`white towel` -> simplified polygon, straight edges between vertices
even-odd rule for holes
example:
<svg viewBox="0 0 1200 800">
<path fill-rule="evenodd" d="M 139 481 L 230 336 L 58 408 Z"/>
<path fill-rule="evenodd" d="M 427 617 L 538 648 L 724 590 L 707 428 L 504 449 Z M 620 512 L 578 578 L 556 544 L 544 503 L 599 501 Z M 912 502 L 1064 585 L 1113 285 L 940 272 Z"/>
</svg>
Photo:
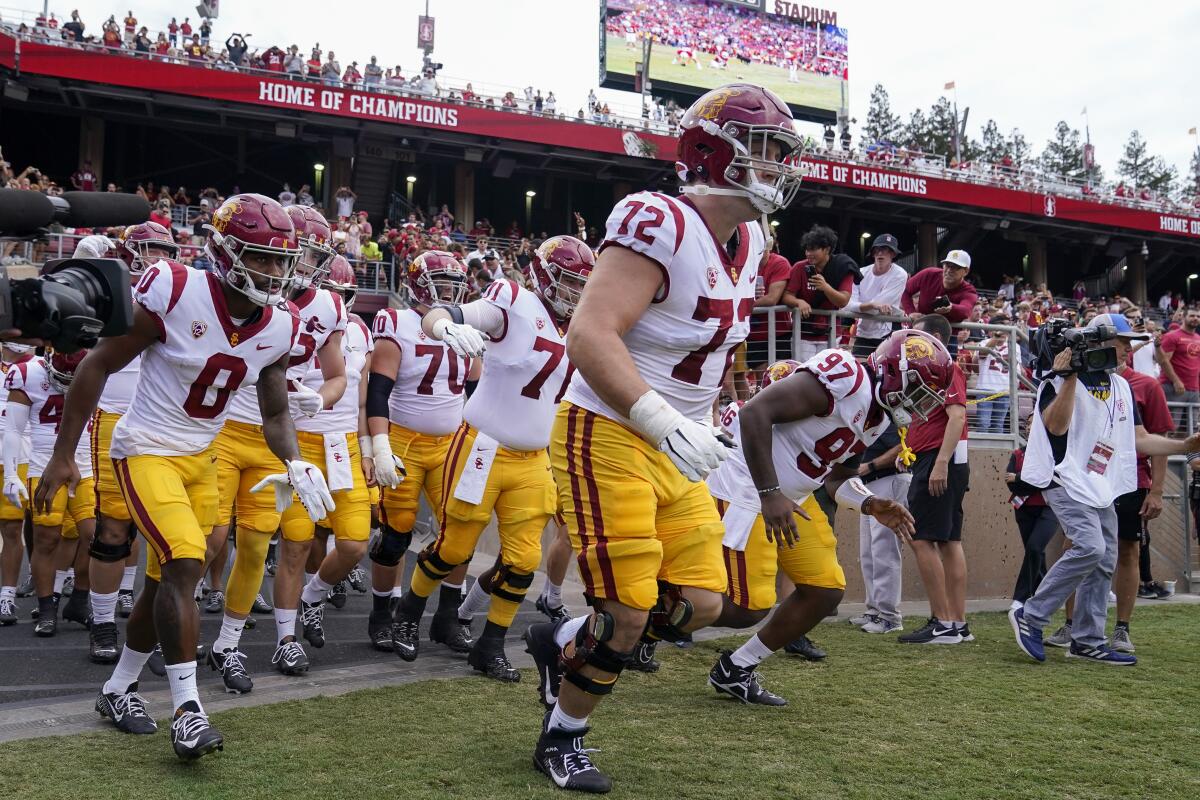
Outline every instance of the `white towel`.
<svg viewBox="0 0 1200 800">
<path fill-rule="evenodd" d="M 352 489 L 354 484 L 351 461 L 347 436 L 343 434 L 323 434 L 325 454 L 326 475 L 328 479 L 328 487 L 331 492 Z"/>
<path fill-rule="evenodd" d="M 759 511 L 739 506 L 731 503 L 727 508 L 722 519 L 725 531 L 722 542 L 724 546 L 732 550 L 741 552 L 745 550 L 750 533 L 759 515 Z"/>
<path fill-rule="evenodd" d="M 498 447 L 498 442 L 482 432 L 478 432 L 470 454 L 455 488 L 453 497 L 466 503 L 477 504 L 481 502 Z"/>
</svg>

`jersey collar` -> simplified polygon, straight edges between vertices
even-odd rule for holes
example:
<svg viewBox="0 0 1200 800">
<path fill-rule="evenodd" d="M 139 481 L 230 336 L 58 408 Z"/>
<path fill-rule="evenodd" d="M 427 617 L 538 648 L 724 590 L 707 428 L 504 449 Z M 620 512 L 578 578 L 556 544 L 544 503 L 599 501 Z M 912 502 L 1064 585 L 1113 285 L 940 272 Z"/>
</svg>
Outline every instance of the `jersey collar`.
<svg viewBox="0 0 1200 800">
<path fill-rule="evenodd" d="M 215 312 L 218 319 L 231 346 L 235 346 L 250 339 L 267 325 L 271 318 L 273 311 L 272 306 L 266 306 L 245 324 L 240 326 L 235 323 L 229 314 L 219 278 L 212 272 L 206 274 Z"/>
</svg>

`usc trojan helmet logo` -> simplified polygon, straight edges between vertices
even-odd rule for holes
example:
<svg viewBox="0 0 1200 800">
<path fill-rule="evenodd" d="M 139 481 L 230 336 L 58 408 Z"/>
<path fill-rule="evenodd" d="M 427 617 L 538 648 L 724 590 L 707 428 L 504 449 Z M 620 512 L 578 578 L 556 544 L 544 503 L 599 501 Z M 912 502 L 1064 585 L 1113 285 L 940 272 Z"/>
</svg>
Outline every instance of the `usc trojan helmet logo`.
<svg viewBox="0 0 1200 800">
<path fill-rule="evenodd" d="M 910 361 L 915 361 L 933 356 L 934 351 L 932 345 L 924 339 L 917 337 L 911 337 L 906 339 L 905 344 L 905 356 Z"/>
<path fill-rule="evenodd" d="M 214 214 L 212 222 L 212 226 L 218 233 L 223 233 L 229 222 L 234 215 L 242 213 L 243 209 L 241 203 L 234 201 L 226 201 Z"/>
<path fill-rule="evenodd" d="M 695 116 L 710 121 L 716 118 L 728 101 L 739 94 L 738 90 L 733 88 L 722 88 L 709 93 L 701 104 L 694 111 Z"/>
</svg>

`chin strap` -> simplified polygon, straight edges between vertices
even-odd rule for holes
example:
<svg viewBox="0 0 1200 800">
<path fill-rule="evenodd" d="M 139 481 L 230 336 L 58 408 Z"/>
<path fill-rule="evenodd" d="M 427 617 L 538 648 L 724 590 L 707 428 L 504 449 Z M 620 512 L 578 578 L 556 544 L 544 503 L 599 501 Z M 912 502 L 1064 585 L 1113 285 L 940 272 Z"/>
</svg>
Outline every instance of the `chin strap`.
<svg viewBox="0 0 1200 800">
<path fill-rule="evenodd" d="M 906 467 L 911 466 L 917 459 L 917 454 L 907 445 L 906 437 L 908 427 L 900 427 L 898 430 L 900 441 L 900 451 L 898 457 L 901 463 Z"/>
<path fill-rule="evenodd" d="M 681 187 L 681 193 L 699 196 L 710 195 L 718 195 L 744 197 L 750 197 L 750 193 L 744 189 L 736 189 L 721 187 L 711 187 L 705 184 L 689 184 Z"/>
</svg>

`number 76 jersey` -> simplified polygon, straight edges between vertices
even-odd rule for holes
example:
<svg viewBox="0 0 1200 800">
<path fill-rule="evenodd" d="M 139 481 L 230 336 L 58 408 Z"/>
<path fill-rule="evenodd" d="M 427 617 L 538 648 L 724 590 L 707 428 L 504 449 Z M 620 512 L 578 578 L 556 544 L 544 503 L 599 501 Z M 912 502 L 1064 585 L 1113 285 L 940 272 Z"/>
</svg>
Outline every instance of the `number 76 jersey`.
<svg viewBox="0 0 1200 800">
<path fill-rule="evenodd" d="M 128 410 L 115 426 L 109 455 L 115 459 L 136 455 L 189 455 L 206 450 L 222 427 L 232 394 L 239 388 L 256 384 L 261 370 L 287 356 L 298 333 L 299 318 L 286 306 L 264 307 L 253 323 L 238 326 L 230 317 L 219 278 L 215 275 L 168 260 L 160 260 L 145 271 L 134 293 L 134 301 L 153 317 L 159 328 L 159 338 L 144 353 L 139 378 Z"/>
<path fill-rule="evenodd" d="M 705 221 L 687 197 L 673 198 L 652 191 L 629 195 L 615 207 L 607 221 L 606 236 L 600 250 L 613 246 L 628 248 L 654 261 L 661 271 L 662 286 L 648 308 L 622 338 L 642 378 L 672 406 L 690 420 L 707 420 L 735 347 L 747 338 L 755 299 L 755 284 L 765 242 L 760 225 L 742 223 L 736 230 L 733 255 L 710 231 Z M 626 419 L 603 402 L 581 375 L 574 380 L 564 400 L 619 422 Z"/>
</svg>

